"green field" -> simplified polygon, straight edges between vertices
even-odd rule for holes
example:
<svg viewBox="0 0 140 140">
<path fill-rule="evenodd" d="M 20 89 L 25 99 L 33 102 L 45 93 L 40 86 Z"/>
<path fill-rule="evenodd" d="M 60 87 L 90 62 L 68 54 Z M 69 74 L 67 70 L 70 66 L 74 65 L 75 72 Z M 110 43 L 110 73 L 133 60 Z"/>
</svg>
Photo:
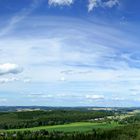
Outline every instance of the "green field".
<svg viewBox="0 0 140 140">
<path fill-rule="evenodd" d="M 42 110 L 38 111 L 32 111 L 10 112 L 0 112 L 0 140 L 10 140 L 8 139 L 16 140 L 24 140 L 28 139 L 37 140 L 41 139 L 48 140 L 82 140 L 80 139 L 92 140 L 93 138 L 96 140 L 140 140 L 139 131 L 140 133 L 140 113 L 137 111 L 117 111 L 112 112 L 108 111 L 103 111 L 81 110 L 55 110 L 49 111 Z"/>
<path fill-rule="evenodd" d="M 25 131 L 29 130 L 32 131 L 36 131 L 40 130 L 45 129 L 49 131 L 61 131 L 66 132 L 81 131 L 79 132 L 91 131 L 93 129 L 99 129 L 97 128 L 108 129 L 113 128 L 121 125 L 118 124 L 113 122 L 111 123 L 99 123 L 83 122 L 76 122 L 78 123 L 74 123 L 62 125 L 46 126 L 35 127 L 31 128 L 15 129 L 6 130 L 7 132 L 18 131 Z"/>
</svg>

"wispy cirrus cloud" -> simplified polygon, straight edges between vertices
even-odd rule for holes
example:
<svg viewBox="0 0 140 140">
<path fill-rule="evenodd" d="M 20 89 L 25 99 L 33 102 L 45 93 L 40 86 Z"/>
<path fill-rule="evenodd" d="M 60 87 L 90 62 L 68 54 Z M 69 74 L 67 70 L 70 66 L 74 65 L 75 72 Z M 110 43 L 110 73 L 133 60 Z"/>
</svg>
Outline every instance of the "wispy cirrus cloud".
<svg viewBox="0 0 140 140">
<path fill-rule="evenodd" d="M 92 11 L 94 9 L 99 7 L 103 7 L 104 9 L 104 7 L 111 8 L 115 6 L 118 6 L 119 4 L 119 0 L 109 0 L 104 2 L 103 0 L 89 0 L 88 8 L 88 12 Z"/>
<path fill-rule="evenodd" d="M 119 0 L 109 0 L 105 2 L 104 1 L 103 6 L 111 8 L 120 4 Z"/>
<path fill-rule="evenodd" d="M 17 24 L 24 19 L 35 9 L 40 5 L 41 1 L 42 0 L 33 0 L 33 1 L 29 7 L 21 9 L 21 10 L 12 17 L 11 18 L 5 27 L 2 28 L 4 29 L 1 29 L 0 33 L 0 37 L 5 35 L 9 33 L 15 26 Z"/>
<path fill-rule="evenodd" d="M 103 7 L 111 8 L 115 6 L 119 5 L 119 0 L 109 0 L 105 1 L 101 0 L 88 0 L 88 10 L 89 12 L 93 10 L 94 8 Z M 57 6 L 55 5 L 60 6 L 69 6 L 75 2 L 77 1 L 75 0 L 49 0 L 48 3 L 50 5 L 52 5 Z"/>
<path fill-rule="evenodd" d="M 67 5 L 69 6 L 70 5 L 75 1 L 73 0 L 50 0 L 48 1 L 49 5 L 57 5 L 61 6 L 62 4 L 62 6 Z"/>
<path fill-rule="evenodd" d="M 110 24 L 94 23 L 73 18 L 41 17 L 36 17 L 30 18 L 18 25 L 18 30 L 13 30 L 14 34 L 6 38 L 0 39 L 0 63 L 9 62 L 13 62 L 16 64 L 20 64 L 26 68 L 23 73 L 23 77 L 32 77 L 33 82 L 27 86 L 22 86 L 25 93 L 29 90 L 33 93 L 39 91 L 39 93 L 44 93 L 44 95 L 29 95 L 35 97 L 37 101 L 41 98 L 41 104 L 46 103 L 45 99 L 49 99 L 52 101 L 55 97 L 55 101 L 63 101 L 67 105 L 69 99 L 73 105 L 73 100 L 77 101 L 86 100 L 86 105 L 89 105 L 89 100 L 91 100 L 93 105 L 95 105 L 93 101 L 103 101 L 108 99 L 108 104 L 110 104 L 109 100 L 113 100 L 110 96 L 116 97 L 117 102 L 122 102 L 122 100 L 118 100 L 117 98 L 124 98 L 132 92 L 127 89 L 129 88 L 135 88 L 139 85 L 140 73 L 139 66 L 140 62 L 139 53 L 139 40 L 133 38 L 126 30 L 114 29 L 113 25 Z M 16 82 L 15 91 L 21 91 L 20 82 Z M 2 79 L 1 82 L 9 82 L 15 79 Z M 6 75 L 14 72 L 8 71 L 10 72 L 5 72 L 1 75 Z M 7 89 L 14 91 L 13 87 Z M 88 90 L 94 91 L 87 94 Z M 1 84 L 2 90 L 5 85 Z M 30 78 L 24 81 L 29 82 Z M 49 81 L 54 84 L 49 85 Z M 42 92 L 44 90 L 48 92 Z M 28 38 L 25 36 L 28 35 Z"/>
<path fill-rule="evenodd" d="M 88 9 L 89 12 L 93 10 L 94 8 L 98 7 L 100 0 L 89 0 Z"/>
<path fill-rule="evenodd" d="M 94 71 L 90 70 L 85 70 L 81 71 L 69 70 L 64 70 L 63 72 L 63 69 L 60 73 L 68 75 L 82 74 L 90 74 Z"/>
<path fill-rule="evenodd" d="M 72 78 L 79 78 L 86 73 L 86 79 L 97 79 L 97 76 L 100 80 L 103 79 L 112 79 L 125 72 L 123 71 L 127 69 L 129 75 L 136 72 L 131 71 L 131 68 L 136 69 L 139 63 L 139 58 L 135 54 L 132 49 L 132 46 L 138 48 L 138 41 L 129 40 L 129 35 L 123 33 L 122 31 L 114 29 L 113 27 L 109 26 L 104 27 L 104 25 L 99 26 L 95 23 L 91 24 L 79 20 L 71 19 L 68 20 L 62 18 L 61 21 L 57 22 L 55 19 L 53 23 L 51 18 L 49 19 L 41 18 L 37 20 L 40 22 L 35 24 L 38 24 L 38 28 L 33 28 L 34 18 L 32 22 L 23 22 L 22 27 L 19 26 L 20 31 L 18 34 L 18 39 L 1 39 L 0 47 L 3 47 L 2 51 L 2 55 L 0 58 L 1 63 L 6 60 L 7 62 L 11 62 L 11 60 L 8 56 L 12 55 L 12 60 L 17 63 L 23 65 L 28 65 L 32 71 L 34 66 L 37 71 L 33 71 L 25 76 L 29 77 L 32 75 L 41 80 L 46 78 L 42 73 L 47 69 L 46 79 L 51 79 L 60 80 L 60 77 L 65 77 L 67 80 L 70 74 Z M 28 31 L 27 29 L 25 34 L 24 25 L 28 26 Z M 38 35 L 38 29 L 40 29 L 42 36 Z M 24 38 L 27 33 L 31 37 Z M 125 53 L 124 48 L 128 48 Z M 57 28 L 53 28 L 51 25 L 55 26 Z M 72 31 L 70 27 L 75 28 Z M 75 34 L 75 37 L 74 37 L 70 34 Z M 71 20 L 72 24 L 69 23 L 69 20 Z M 41 73 L 38 71 L 44 71 Z M 44 28 L 46 29 L 42 28 L 42 24 Z M 90 30 L 93 29 L 93 32 Z M 13 50 L 17 50 L 16 52 Z M 3 55 L 5 53 L 7 55 Z M 77 75 L 77 77 L 74 76 Z"/>
<path fill-rule="evenodd" d="M 14 77 L 12 78 L 0 78 L 0 82 L 1 84 L 14 82 L 19 80 L 19 79 Z"/>
<path fill-rule="evenodd" d="M 93 100 L 101 100 L 105 99 L 104 95 L 100 95 L 93 94 L 89 95 L 86 95 L 86 99 Z"/>
<path fill-rule="evenodd" d="M 6 76 L 8 77 L 1 77 L 0 80 L 0 84 L 5 84 L 17 82 L 24 83 L 31 83 L 31 79 L 27 78 L 19 77 L 10 77 Z"/>
</svg>

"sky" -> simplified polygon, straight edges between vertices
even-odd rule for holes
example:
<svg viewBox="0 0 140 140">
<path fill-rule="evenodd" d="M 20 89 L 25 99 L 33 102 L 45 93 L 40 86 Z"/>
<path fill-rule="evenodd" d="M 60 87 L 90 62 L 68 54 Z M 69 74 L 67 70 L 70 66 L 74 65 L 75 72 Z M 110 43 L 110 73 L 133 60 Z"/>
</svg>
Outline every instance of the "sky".
<svg viewBox="0 0 140 140">
<path fill-rule="evenodd" d="M 133 0 L 0 0 L 0 105 L 3 106 L 65 106 L 91 106 L 114 107 L 129 107 L 140 106 L 140 26 L 140 0 L 131 1 Z"/>
</svg>

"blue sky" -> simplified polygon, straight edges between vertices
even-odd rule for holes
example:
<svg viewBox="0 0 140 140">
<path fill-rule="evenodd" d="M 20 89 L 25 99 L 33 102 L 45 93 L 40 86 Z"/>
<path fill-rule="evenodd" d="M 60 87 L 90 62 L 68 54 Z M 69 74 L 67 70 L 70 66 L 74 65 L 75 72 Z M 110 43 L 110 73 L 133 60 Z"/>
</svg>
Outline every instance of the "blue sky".
<svg viewBox="0 0 140 140">
<path fill-rule="evenodd" d="M 133 0 L 23 0 L 1 0 L 0 3 L 0 82 L 0 105 L 33 105 L 56 106 L 140 106 L 140 42 L 139 38 L 140 34 L 140 0 L 131 1 Z"/>
</svg>

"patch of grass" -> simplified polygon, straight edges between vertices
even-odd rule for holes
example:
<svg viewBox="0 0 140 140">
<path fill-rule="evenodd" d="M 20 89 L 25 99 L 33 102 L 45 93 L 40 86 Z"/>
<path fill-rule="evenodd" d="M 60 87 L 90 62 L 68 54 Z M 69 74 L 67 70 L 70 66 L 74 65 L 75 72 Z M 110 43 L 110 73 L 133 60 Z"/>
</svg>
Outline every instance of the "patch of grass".
<svg viewBox="0 0 140 140">
<path fill-rule="evenodd" d="M 62 125 L 46 126 L 35 127 L 31 128 L 15 129 L 6 130 L 7 132 L 18 131 L 25 131 L 29 130 L 32 131 L 36 131 L 44 129 L 50 131 L 57 131 L 70 132 L 77 131 L 81 132 L 90 131 L 93 129 L 100 129 L 98 128 L 105 129 L 110 129 L 118 126 L 120 125 L 114 122 L 110 123 L 99 123 L 83 122 L 76 122 L 78 123 L 74 123 Z"/>
</svg>

